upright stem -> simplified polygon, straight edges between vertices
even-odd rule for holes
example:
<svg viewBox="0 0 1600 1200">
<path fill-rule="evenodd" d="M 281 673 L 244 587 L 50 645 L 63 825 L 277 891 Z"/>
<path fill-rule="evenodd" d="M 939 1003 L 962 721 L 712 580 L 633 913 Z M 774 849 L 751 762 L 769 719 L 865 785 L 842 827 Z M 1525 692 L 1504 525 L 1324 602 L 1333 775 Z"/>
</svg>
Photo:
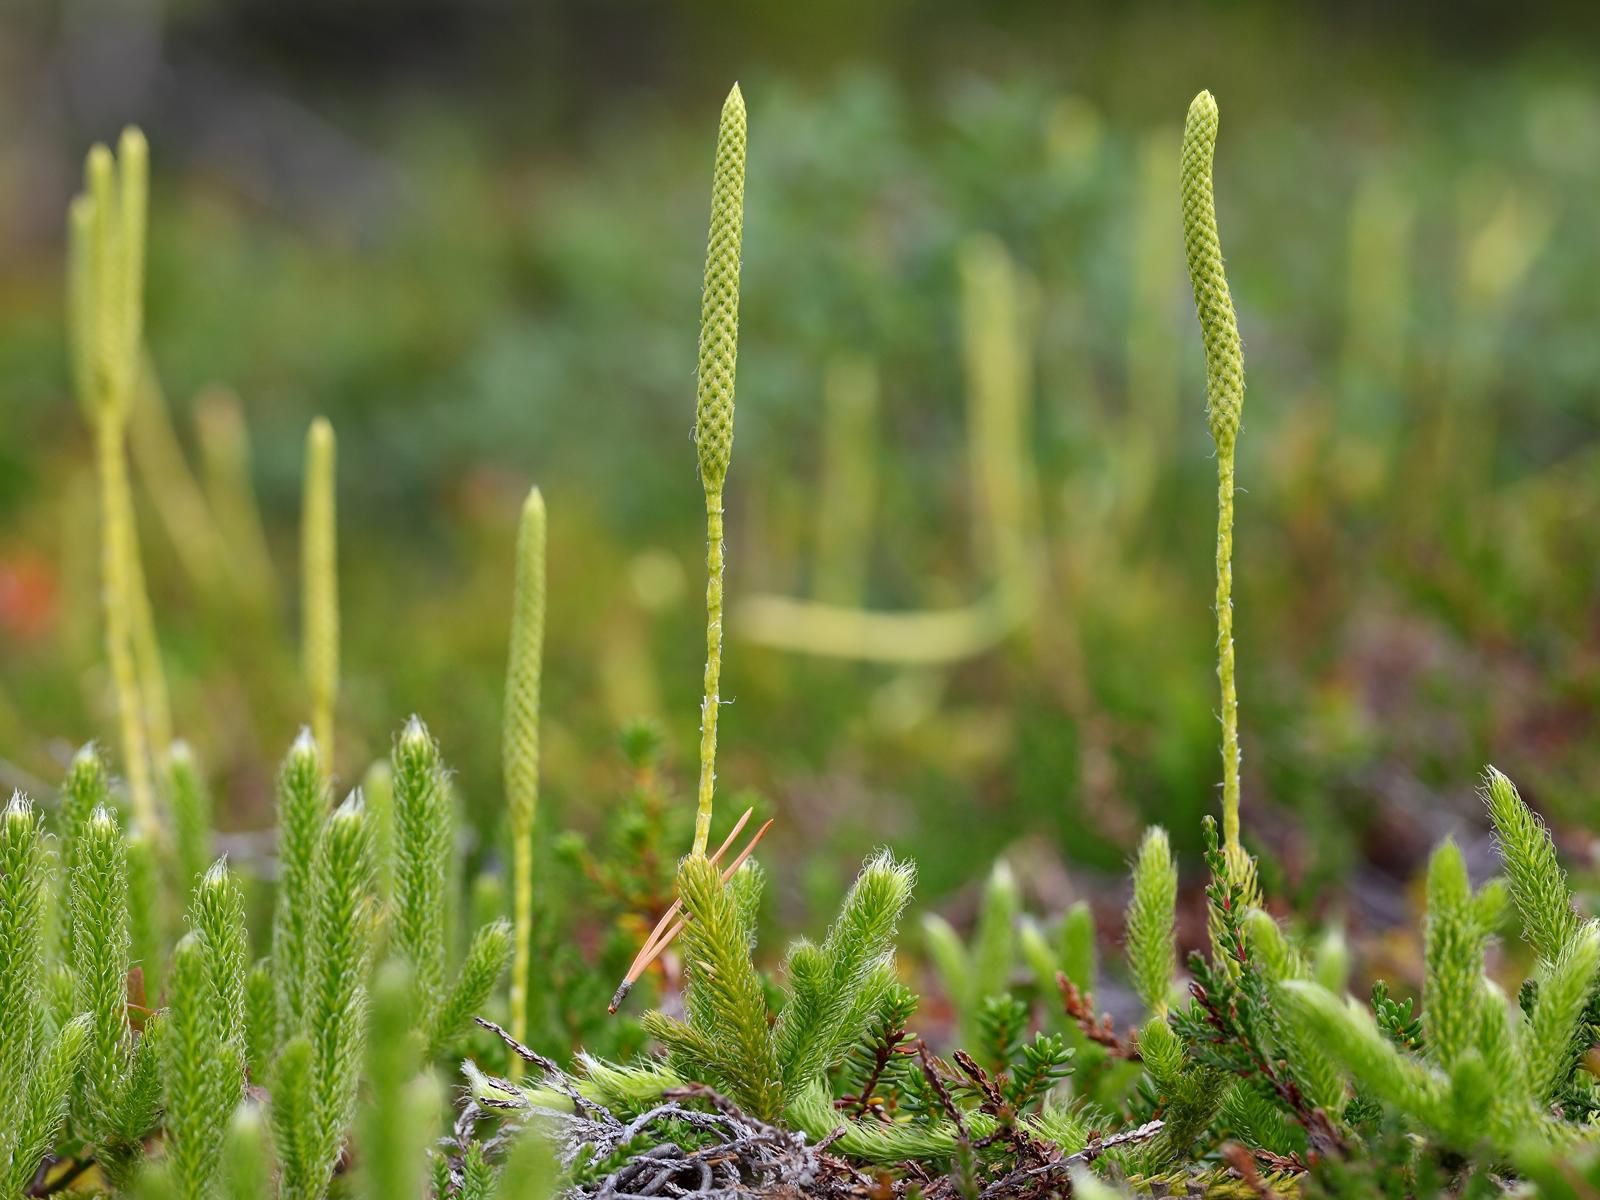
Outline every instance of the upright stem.
<svg viewBox="0 0 1600 1200">
<path fill-rule="evenodd" d="M 139 683 L 142 709 L 153 763 L 164 764 L 173 739 L 170 697 L 142 563 L 130 481 L 124 472 L 118 504 L 125 517 L 119 523 L 123 540 L 122 552 L 127 559 L 128 613 L 132 647 Z M 155 839 L 160 840 L 161 832 L 153 828 L 146 831 Z"/>
<path fill-rule="evenodd" d="M 714 796 L 716 739 L 721 659 L 724 554 L 723 535 L 723 493 L 733 445 L 746 144 L 746 112 L 737 83 L 727 96 L 721 113 L 715 163 L 698 347 L 695 444 L 707 511 L 708 552 L 707 619 L 707 658 L 701 716 L 700 774 L 693 856 L 703 856 L 708 841 Z"/>
<path fill-rule="evenodd" d="M 1204 346 L 1207 370 L 1207 417 L 1218 461 L 1217 582 L 1216 601 L 1218 672 L 1221 694 L 1224 844 L 1230 863 L 1243 867 L 1247 861 L 1240 847 L 1240 758 L 1233 632 L 1232 581 L 1232 546 L 1235 482 L 1235 450 L 1244 396 L 1244 363 L 1237 321 L 1225 273 L 1215 210 L 1212 175 L 1218 120 L 1218 106 L 1209 92 L 1202 91 L 1188 110 L 1181 155 L 1181 194 L 1186 255 Z"/>
<path fill-rule="evenodd" d="M 335 710 L 339 683 L 339 620 L 337 582 L 335 459 L 336 449 L 334 431 L 325 418 L 318 418 L 309 426 L 306 444 L 302 521 L 302 610 L 303 665 L 311 701 L 311 727 L 324 763 L 332 774 L 334 759 Z"/>
<path fill-rule="evenodd" d="M 722 498 L 720 490 L 707 494 L 708 568 L 707 601 L 707 651 L 701 719 L 700 767 L 697 810 L 693 854 L 704 854 L 708 842 L 714 795 L 718 713 L 720 705 L 720 672 L 721 666 L 723 589 L 725 554 L 723 524 Z"/>
<path fill-rule="evenodd" d="M 1222 755 L 1223 763 L 1223 824 L 1224 842 L 1229 855 L 1238 856 L 1240 841 L 1240 753 L 1238 733 L 1238 705 L 1235 678 L 1235 652 L 1233 636 L 1232 555 L 1235 480 L 1234 457 L 1231 447 L 1227 453 L 1218 455 L 1218 516 L 1216 562 L 1216 599 L 1218 676 L 1221 694 Z"/>
<path fill-rule="evenodd" d="M 156 837 L 157 828 L 148 745 L 141 704 L 138 674 L 134 658 L 129 597 L 132 587 L 129 568 L 126 495 L 128 486 L 122 424 L 111 413 L 101 412 L 94 421 L 98 474 L 101 487 L 101 551 L 103 602 L 107 655 L 116 698 L 127 781 L 133 813 L 141 828 Z"/>
<path fill-rule="evenodd" d="M 524 502 L 519 526 L 513 610 L 507 673 L 502 753 L 504 776 L 514 850 L 514 948 L 511 987 L 512 1034 L 520 1043 L 528 1040 L 528 983 L 532 972 L 531 939 L 533 916 L 533 838 L 539 791 L 540 709 L 546 590 L 546 512 L 540 489 L 533 488 Z M 511 1061 L 512 1079 L 520 1078 L 521 1062 L 514 1054 Z"/>
</svg>

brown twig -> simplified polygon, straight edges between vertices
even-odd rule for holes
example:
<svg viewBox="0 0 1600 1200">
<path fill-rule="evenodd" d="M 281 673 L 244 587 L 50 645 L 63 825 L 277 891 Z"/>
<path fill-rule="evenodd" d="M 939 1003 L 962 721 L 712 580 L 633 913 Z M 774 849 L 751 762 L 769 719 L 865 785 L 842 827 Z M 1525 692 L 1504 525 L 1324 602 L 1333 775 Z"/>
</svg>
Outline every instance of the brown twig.
<svg viewBox="0 0 1600 1200">
<path fill-rule="evenodd" d="M 1081 992 L 1065 973 L 1058 970 L 1056 980 L 1066 1015 L 1075 1021 L 1086 1038 L 1106 1048 L 1114 1058 L 1140 1062 L 1140 1054 L 1132 1031 L 1124 1039 L 1116 1034 L 1110 1014 L 1096 1015 L 1092 994 Z"/>
<path fill-rule="evenodd" d="M 1272 1194 L 1262 1179 L 1256 1163 L 1249 1150 L 1237 1141 L 1227 1141 L 1220 1149 L 1221 1156 L 1228 1162 L 1230 1168 L 1250 1190 L 1263 1200 L 1271 1200 Z"/>
</svg>

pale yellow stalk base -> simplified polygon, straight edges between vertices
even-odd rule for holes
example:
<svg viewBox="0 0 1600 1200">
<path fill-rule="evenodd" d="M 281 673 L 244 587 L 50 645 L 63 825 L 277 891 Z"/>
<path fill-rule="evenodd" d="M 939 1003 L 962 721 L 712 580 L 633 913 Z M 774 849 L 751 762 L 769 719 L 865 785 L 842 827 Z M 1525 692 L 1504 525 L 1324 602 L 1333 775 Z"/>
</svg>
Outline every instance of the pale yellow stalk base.
<svg viewBox="0 0 1600 1200">
<path fill-rule="evenodd" d="M 692 853 L 697 856 L 704 855 L 709 837 L 714 798 L 722 639 L 722 615 L 725 554 L 721 489 L 707 493 L 708 571 L 707 598 L 707 655 L 701 716 L 700 770 L 696 822 Z"/>
</svg>

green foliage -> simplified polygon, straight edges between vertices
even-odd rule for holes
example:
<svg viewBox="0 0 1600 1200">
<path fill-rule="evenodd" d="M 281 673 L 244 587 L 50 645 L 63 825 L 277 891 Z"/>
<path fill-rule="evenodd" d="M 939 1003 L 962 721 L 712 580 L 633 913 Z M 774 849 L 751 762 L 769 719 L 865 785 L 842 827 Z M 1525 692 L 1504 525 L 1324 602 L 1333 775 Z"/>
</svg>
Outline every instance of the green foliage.
<svg viewBox="0 0 1600 1200">
<path fill-rule="evenodd" d="M 212 978 L 212 956 L 202 935 L 192 931 L 180 941 L 174 952 L 167 1036 L 162 1046 L 166 1106 L 165 1121 L 167 1152 L 174 1193 L 184 1200 L 198 1200 L 211 1195 L 220 1166 L 226 1124 L 240 1093 L 240 1059 L 227 1034 L 233 1017 L 225 1008 Z"/>
<path fill-rule="evenodd" d="M 1061 966 L 1044 946 L 1041 932 L 1023 922 L 1019 931 L 1020 889 L 1009 863 L 1001 859 L 993 866 L 984 886 L 970 947 L 962 943 L 958 934 L 942 917 L 931 913 L 923 917 L 924 945 L 938 972 L 945 992 L 954 1000 L 963 1023 L 962 1038 L 972 1044 L 982 1039 L 978 1020 L 985 1003 L 992 997 L 1005 997 L 1010 987 L 1019 949 L 1040 981 L 1046 995 L 1055 991 L 1054 974 Z"/>
<path fill-rule="evenodd" d="M 883 852 L 867 862 L 822 941 L 793 943 L 773 984 L 755 960 L 764 873 L 752 859 L 726 881 L 706 855 L 721 643 L 721 494 L 731 448 L 743 179 L 743 106 L 736 88 L 723 113 L 704 301 L 696 437 L 711 533 L 707 666 L 696 850 L 681 862 L 683 1019 L 666 1002 L 644 1022 L 667 1055 L 618 1064 L 581 1054 L 581 1081 L 549 1076 L 520 1092 L 473 1062 L 466 1071 L 485 1107 L 462 1112 L 452 1153 L 434 1155 L 433 1184 L 442 1197 L 549 1196 L 560 1184 L 547 1144 L 508 1125 L 479 1141 L 485 1110 L 531 1104 L 583 1131 L 653 1108 L 663 1099 L 726 1109 L 692 1084 L 710 1084 L 754 1116 L 846 1156 L 960 1195 L 1004 1195 L 1007 1179 L 1097 1197 L 1109 1188 L 1083 1168 L 1101 1161 L 1154 1192 L 1276 1188 L 1289 1173 L 1330 1189 L 1391 1174 L 1391 1191 L 1483 1195 L 1518 1172 L 1558 1195 L 1595 1180 L 1597 1087 L 1581 1061 L 1597 1040 L 1600 930 L 1576 913 L 1547 830 L 1494 772 L 1487 791 L 1509 881 L 1472 890 L 1460 851 L 1446 842 L 1429 863 L 1423 1015 L 1374 987 L 1371 1008 L 1340 997 L 1350 966 L 1340 937 L 1300 942 L 1260 907 L 1255 863 L 1241 850 L 1231 616 L 1232 457 L 1244 387 L 1237 329 L 1222 267 L 1209 179 L 1217 109 L 1206 92 L 1192 106 L 1183 157 L 1185 233 L 1208 363 L 1208 415 L 1219 454 L 1218 648 L 1223 700 L 1223 826 L 1204 825 L 1212 954 L 1190 959 L 1190 1004 L 1171 1013 L 1177 868 L 1164 830 L 1148 831 L 1134 860 L 1126 971 L 1152 1016 L 1132 1043 L 1082 994 L 1097 982 L 1092 913 L 1082 902 L 1063 915 L 1057 936 L 1021 912 L 1020 888 L 1007 863 L 997 864 L 983 893 L 970 948 L 940 919 L 924 925 L 963 1043 L 945 1060 L 910 1030 L 919 1002 L 898 979 L 893 939 L 912 892 L 913 869 Z M 210 866 L 209 804 L 197 766 L 179 747 L 165 761 L 173 847 L 134 778 L 149 750 L 129 755 L 133 832 L 124 838 L 103 765 L 91 750 L 76 758 L 60 807 L 62 890 L 38 815 L 18 796 L 0 815 L 0 1197 L 21 1195 L 46 1157 L 97 1168 L 107 1188 L 154 1197 L 243 1196 L 288 1198 L 420 1196 L 443 1113 L 437 1064 L 480 1010 L 498 1011 L 497 983 L 514 941 L 497 878 L 472 886 L 481 928 L 452 964 L 452 912 L 460 906 L 452 807 L 438 746 L 415 718 L 396 740 L 386 835 L 356 795 L 328 812 L 337 649 L 333 580 L 331 434 L 321 468 L 308 473 L 307 655 L 317 739 L 302 733 L 280 772 L 278 871 L 270 955 L 250 968 L 244 894 L 223 862 Z M 121 403 L 143 223 L 142 142 L 126 141 L 121 183 L 100 151 L 74 224 L 89 246 L 73 305 L 93 310 L 75 350 L 86 396 Z M 639 752 L 638 808 L 625 810 L 619 841 L 648 862 L 600 865 L 585 848 L 571 854 L 615 905 L 640 921 L 666 911 L 668 817 Z M 529 984 L 532 807 L 526 754 L 506 770 L 517 838 L 519 989 Z M 1510 899 L 1539 960 L 1514 1004 L 1486 974 L 1484 954 Z M 120 638 L 140 657 L 138 560 L 108 505 Z M 130 702 L 118 678 L 119 714 L 155 731 L 161 710 L 142 677 Z M 189 896 L 185 934 L 170 951 L 163 867 Z M 49 897 L 65 894 L 64 945 L 49 935 Z M 396 959 L 373 972 L 380 926 Z"/>
<path fill-rule="evenodd" d="M 394 945 L 411 966 L 418 999 L 416 1010 L 422 1021 L 430 1024 L 443 999 L 447 963 L 446 926 L 447 867 L 453 840 L 452 813 L 438 747 L 422 722 L 413 716 L 397 740 L 392 757 L 396 871 L 392 915 Z"/>
<path fill-rule="evenodd" d="M 312 943 L 311 925 L 317 886 L 315 863 L 318 841 L 328 806 L 328 790 L 318 748 L 308 729 L 303 729 L 293 744 L 280 770 L 277 782 L 277 824 L 279 840 L 279 880 L 275 898 L 272 950 L 277 991 L 277 1039 L 280 1043 L 305 1026 Z"/>
<path fill-rule="evenodd" d="M 315 868 L 317 886 L 305 1028 L 312 1042 L 311 1088 L 314 1122 L 306 1147 L 305 1174 L 296 1182 L 313 1195 L 321 1191 L 335 1168 L 353 1112 L 363 1033 L 366 973 L 372 948 L 374 911 L 370 835 L 358 797 L 352 796 L 327 819 L 317 850 Z"/>
<path fill-rule="evenodd" d="M 1477 981 L 1482 971 L 1482 956 L 1489 931 L 1478 925 L 1465 865 L 1459 850 L 1453 841 L 1446 841 L 1431 856 L 1427 877 L 1426 971 L 1423 1017 L 1429 1055 L 1435 1063 L 1449 1072 L 1473 1042 L 1483 1018 Z"/>
<path fill-rule="evenodd" d="M 1127 912 L 1126 933 L 1129 970 L 1139 996 L 1148 1010 L 1157 1015 L 1166 1013 L 1176 965 L 1174 920 L 1178 877 L 1165 830 L 1153 826 L 1144 834 L 1133 868 L 1133 890 Z"/>
<path fill-rule="evenodd" d="M 186 890 L 212 861 L 211 799 L 193 753 L 186 742 L 180 740 L 173 743 L 166 755 L 166 795 L 174 833 L 174 847 L 180 890 Z"/>
<path fill-rule="evenodd" d="M 394 866 L 391 910 L 395 949 L 411 966 L 416 993 L 415 1010 L 425 1032 L 428 1057 L 435 1057 L 460 1037 L 471 1017 L 480 1009 L 503 971 L 512 951 L 511 928 L 504 920 L 494 919 L 477 931 L 462 962 L 450 970 L 447 930 L 449 922 L 449 865 L 453 859 L 454 822 L 445 769 L 436 743 L 421 720 L 413 716 L 397 740 L 392 758 L 393 784 Z"/>
<path fill-rule="evenodd" d="M 1543 960 L 1550 961 L 1559 956 L 1578 931 L 1579 920 L 1573 910 L 1566 877 L 1557 860 L 1550 833 L 1538 816 L 1522 801 L 1511 781 L 1492 767 L 1487 771 L 1484 795 L 1504 863 L 1511 894 L 1520 917 L 1524 936 Z"/>
<path fill-rule="evenodd" d="M 245 1103 L 235 1110 L 228 1128 L 223 1150 L 222 1181 L 222 1195 L 228 1200 L 262 1200 L 270 1195 L 271 1179 L 265 1124 L 255 1104 Z"/>
<path fill-rule="evenodd" d="M 43 981 L 46 962 L 44 903 L 47 888 L 43 821 L 26 797 L 15 794 L 0 815 L 0 1095 L 11 1099 L 0 1108 L 0 1197 L 22 1197 L 41 1161 L 52 1148 L 65 1120 L 71 1085 L 88 1042 L 89 1024 L 87 1017 L 75 1017 L 58 1031 L 51 1031 L 43 1019 Z"/>
<path fill-rule="evenodd" d="M 893 987 L 892 960 L 894 931 L 909 899 L 914 877 L 910 867 L 885 854 L 868 861 L 841 906 L 840 913 L 821 945 L 802 940 L 791 947 L 784 964 L 786 995 L 775 1022 L 770 1018 L 764 988 L 752 961 L 750 927 L 732 884 L 724 886 L 710 862 L 693 855 L 680 865 L 679 890 L 690 918 L 682 934 L 687 977 L 687 1022 L 656 1012 L 646 1016 L 646 1028 L 668 1048 L 676 1071 L 712 1082 L 754 1115 L 772 1120 L 814 1092 L 860 1042 L 872 1022 L 884 1020 L 882 1008 Z"/>
<path fill-rule="evenodd" d="M 747 931 L 715 867 L 701 856 L 692 856 L 680 867 L 679 890 L 690 920 L 684 928 L 683 949 L 687 976 L 689 1023 L 653 1013 L 646 1027 L 672 1050 L 678 1060 L 695 1070 L 708 1073 L 733 1099 L 755 1115 L 770 1120 L 782 1110 L 782 1071 L 769 1022 L 764 992 L 751 958 Z M 828 964 L 813 947 L 790 958 L 795 994 L 816 997 L 827 987 Z"/>
<path fill-rule="evenodd" d="M 443 1099 L 434 1076 L 416 1071 L 420 1060 L 414 1012 L 415 993 L 410 973 L 405 962 L 391 962 L 378 969 L 373 982 L 371 1024 L 366 1059 L 367 1098 L 361 1107 L 357 1126 L 363 1153 L 360 1166 L 361 1193 L 371 1200 L 422 1196 L 430 1134 L 437 1128 Z"/>
</svg>

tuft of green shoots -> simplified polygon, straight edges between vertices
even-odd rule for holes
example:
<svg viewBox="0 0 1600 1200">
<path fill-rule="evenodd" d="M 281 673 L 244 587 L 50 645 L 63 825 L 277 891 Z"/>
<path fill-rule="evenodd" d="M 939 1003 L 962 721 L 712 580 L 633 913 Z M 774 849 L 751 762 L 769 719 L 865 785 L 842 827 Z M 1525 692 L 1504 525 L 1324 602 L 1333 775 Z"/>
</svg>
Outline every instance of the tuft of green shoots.
<svg viewBox="0 0 1600 1200">
<path fill-rule="evenodd" d="M 340 641 L 337 566 L 336 475 L 336 439 L 331 423 L 319 417 L 309 426 L 305 447 L 301 535 L 302 599 L 302 665 L 307 684 L 311 710 L 311 727 L 329 771 L 333 770 L 335 710 L 338 696 Z"/>
<path fill-rule="evenodd" d="M 409 962 L 417 995 L 416 1008 L 420 1019 L 430 1022 L 444 995 L 446 967 L 446 915 L 447 865 L 453 849 L 452 815 L 437 744 L 420 719 L 413 715 L 397 739 L 392 756 L 395 851 L 392 931 L 395 948 Z"/>
<path fill-rule="evenodd" d="M 816 954 L 819 971 L 797 970 L 791 952 L 790 973 L 794 996 L 780 1013 L 773 1032 L 786 1092 L 791 1094 L 818 1078 L 841 1059 L 864 1024 L 873 1016 L 892 981 L 893 939 L 915 883 L 915 869 L 883 852 L 866 864 L 845 899 L 837 918 Z"/>
<path fill-rule="evenodd" d="M 167 1035 L 162 1048 L 166 1108 L 165 1123 L 167 1153 L 173 1187 L 180 1200 L 203 1200 L 212 1194 L 220 1166 L 226 1123 L 239 1097 L 239 1060 L 228 1038 L 233 1016 L 225 1008 L 212 975 L 213 955 L 202 934 L 190 932 L 180 940 L 173 954 Z"/>
<path fill-rule="evenodd" d="M 722 1082 L 732 1099 L 753 1114 L 769 1120 L 780 1112 L 782 1071 L 769 1028 L 764 988 L 751 960 L 747 933 L 730 890 L 723 885 L 716 867 L 702 855 L 690 855 L 680 867 L 678 885 L 688 919 L 681 938 L 689 991 L 686 1000 L 691 1019 L 689 1025 L 652 1013 L 645 1018 L 648 1030 L 676 1053 L 698 1062 Z"/>
<path fill-rule="evenodd" d="M 1427 872 L 1427 917 L 1425 931 L 1425 982 L 1423 1015 L 1430 1057 L 1447 1072 L 1474 1043 L 1481 1015 L 1477 983 L 1483 971 L 1483 951 L 1488 932 L 1476 920 L 1472 892 L 1463 857 L 1453 840 L 1447 840 L 1432 853 Z"/>
<path fill-rule="evenodd" d="M 971 954 L 971 998 L 979 1004 L 988 997 L 1002 994 L 1008 990 L 1015 955 L 1017 919 L 1021 904 L 1020 891 L 1015 875 L 1008 862 L 1001 858 L 994 865 L 986 883 L 974 932 Z"/>
<path fill-rule="evenodd" d="M 731 457 L 733 441 L 747 130 L 743 96 L 735 83 L 723 106 L 717 143 L 699 339 L 695 441 L 707 511 L 707 654 L 701 715 L 700 768 L 693 854 L 705 855 L 713 808 L 722 646 L 722 618 L 725 554 L 723 524 L 723 490 Z"/>
<path fill-rule="evenodd" d="M 360 1193 L 370 1200 L 422 1196 L 429 1139 L 435 1132 L 443 1099 L 438 1083 L 430 1073 L 418 1073 L 420 1044 L 415 1032 L 414 985 L 407 965 L 393 960 L 378 969 L 373 980 L 371 1026 L 366 1057 L 367 1097 L 358 1115 L 357 1127 L 362 1152 L 359 1165 Z"/>
<path fill-rule="evenodd" d="M 475 1015 L 482 1011 L 512 955 L 513 935 L 511 923 L 503 919 L 493 919 L 478 929 L 457 969 L 455 982 L 444 995 L 428 1027 L 427 1055 L 432 1058 L 449 1049 L 466 1031 Z"/>
<path fill-rule="evenodd" d="M 318 1200 L 325 1182 L 317 1163 L 317 1118 L 313 1088 L 313 1048 L 309 1036 L 298 1032 L 284 1043 L 272 1069 L 270 1119 L 273 1144 L 276 1156 L 281 1200 Z"/>
<path fill-rule="evenodd" d="M 1126 937 L 1129 972 L 1140 999 L 1154 1016 L 1166 1017 L 1176 966 L 1175 933 L 1175 911 L 1178 876 L 1165 829 L 1155 826 L 1146 830 L 1133 865 L 1133 886 L 1126 919 Z"/>
<path fill-rule="evenodd" d="M 195 888 L 188 911 L 188 924 L 201 941 L 208 984 L 220 1017 L 221 1053 L 227 1058 L 225 1107 L 229 1112 L 241 1097 L 247 1061 L 247 973 L 248 951 L 243 894 L 224 860 L 219 860 L 206 871 Z"/>
<path fill-rule="evenodd" d="M 532 488 L 523 504 L 517 540 L 515 582 L 504 712 L 503 767 L 513 849 L 515 950 L 511 981 L 511 1022 L 513 1038 L 526 1042 L 528 1024 L 528 990 L 532 967 L 533 883 L 533 836 L 539 793 L 539 735 L 541 680 L 545 619 L 546 567 L 546 511 L 540 489 Z M 511 1056 L 512 1079 L 520 1077 L 521 1057 Z"/>
<path fill-rule="evenodd" d="M 249 1078 L 260 1083 L 267 1078 L 271 1061 L 278 1044 L 277 986 L 270 959 L 263 958 L 253 964 L 247 977 L 244 1013 L 245 1055 Z"/>
<path fill-rule="evenodd" d="M 1566 876 L 1559 863 L 1549 829 L 1521 799 L 1512 781 L 1491 766 L 1486 773 L 1484 796 L 1504 862 L 1512 900 L 1518 910 L 1525 938 L 1543 960 L 1554 960 L 1579 931 L 1580 921 L 1573 909 Z"/>
<path fill-rule="evenodd" d="M 353 794 L 327 819 L 317 850 L 314 870 L 317 883 L 305 1024 L 312 1046 L 311 1092 L 314 1117 L 305 1163 L 305 1180 L 315 1192 L 325 1188 L 337 1164 L 353 1115 L 364 1028 L 367 972 L 373 947 L 375 898 L 373 894 L 370 834 L 358 793 Z"/>
<path fill-rule="evenodd" d="M 162 1093 L 158 1066 L 163 1018 L 158 1014 L 148 1019 L 137 1038 L 129 1020 L 129 977 L 132 940 L 129 911 L 129 875 L 127 845 L 114 815 L 104 807 L 95 809 L 84 829 L 71 889 L 76 1010 L 87 1015 L 88 1029 L 78 1106 L 96 1149 L 96 1159 L 114 1185 L 126 1185 L 142 1154 L 141 1140 L 156 1122 Z"/>
<path fill-rule="evenodd" d="M 454 848 L 452 810 L 439 748 L 420 719 L 413 716 L 397 739 L 392 757 L 394 842 L 393 893 L 390 906 L 395 949 L 411 967 L 417 1016 L 425 1032 L 425 1048 L 430 1056 L 441 1052 L 457 1038 L 492 990 L 512 952 L 511 928 L 505 921 L 493 920 L 478 930 L 450 982 L 448 956 L 450 872 Z"/>
<path fill-rule="evenodd" d="M 276 985 L 277 1032 L 274 1039 L 280 1044 L 295 1032 L 305 1028 L 312 933 L 311 928 L 318 878 L 314 870 L 317 846 L 328 804 L 328 789 L 317 744 L 308 730 L 302 730 L 288 753 L 278 775 L 276 804 L 279 842 L 279 876 L 274 913 L 272 955 Z"/>
<path fill-rule="evenodd" d="M 131 1051 L 132 1036 L 127 1017 L 127 985 L 131 944 L 129 928 L 126 848 L 122 834 L 111 810 L 97 807 L 83 830 L 72 886 L 72 924 L 74 931 L 74 973 L 77 987 L 76 1008 L 90 1016 L 91 1038 L 82 1082 L 84 1107 L 94 1129 L 103 1131 L 115 1125 Z"/>
<path fill-rule="evenodd" d="M 18 792 L 0 813 L 0 1096 L 7 1099 L 0 1106 L 0 1197 L 22 1197 L 38 1166 L 53 1147 L 65 1120 L 72 1082 L 88 1043 L 89 1019 L 75 1016 L 51 1037 L 41 1016 L 44 1009 L 46 862 L 43 820 L 30 802 Z"/>
<path fill-rule="evenodd" d="M 0 1096 L 18 1096 L 33 1067 L 39 1029 L 38 1015 L 42 1006 L 46 885 L 45 845 L 42 818 L 26 796 L 15 792 L 0 815 Z"/>
<path fill-rule="evenodd" d="M 265 1124 L 255 1103 L 244 1103 L 233 1112 L 223 1147 L 221 1195 L 227 1200 L 269 1200 L 272 1194 Z"/>
</svg>

